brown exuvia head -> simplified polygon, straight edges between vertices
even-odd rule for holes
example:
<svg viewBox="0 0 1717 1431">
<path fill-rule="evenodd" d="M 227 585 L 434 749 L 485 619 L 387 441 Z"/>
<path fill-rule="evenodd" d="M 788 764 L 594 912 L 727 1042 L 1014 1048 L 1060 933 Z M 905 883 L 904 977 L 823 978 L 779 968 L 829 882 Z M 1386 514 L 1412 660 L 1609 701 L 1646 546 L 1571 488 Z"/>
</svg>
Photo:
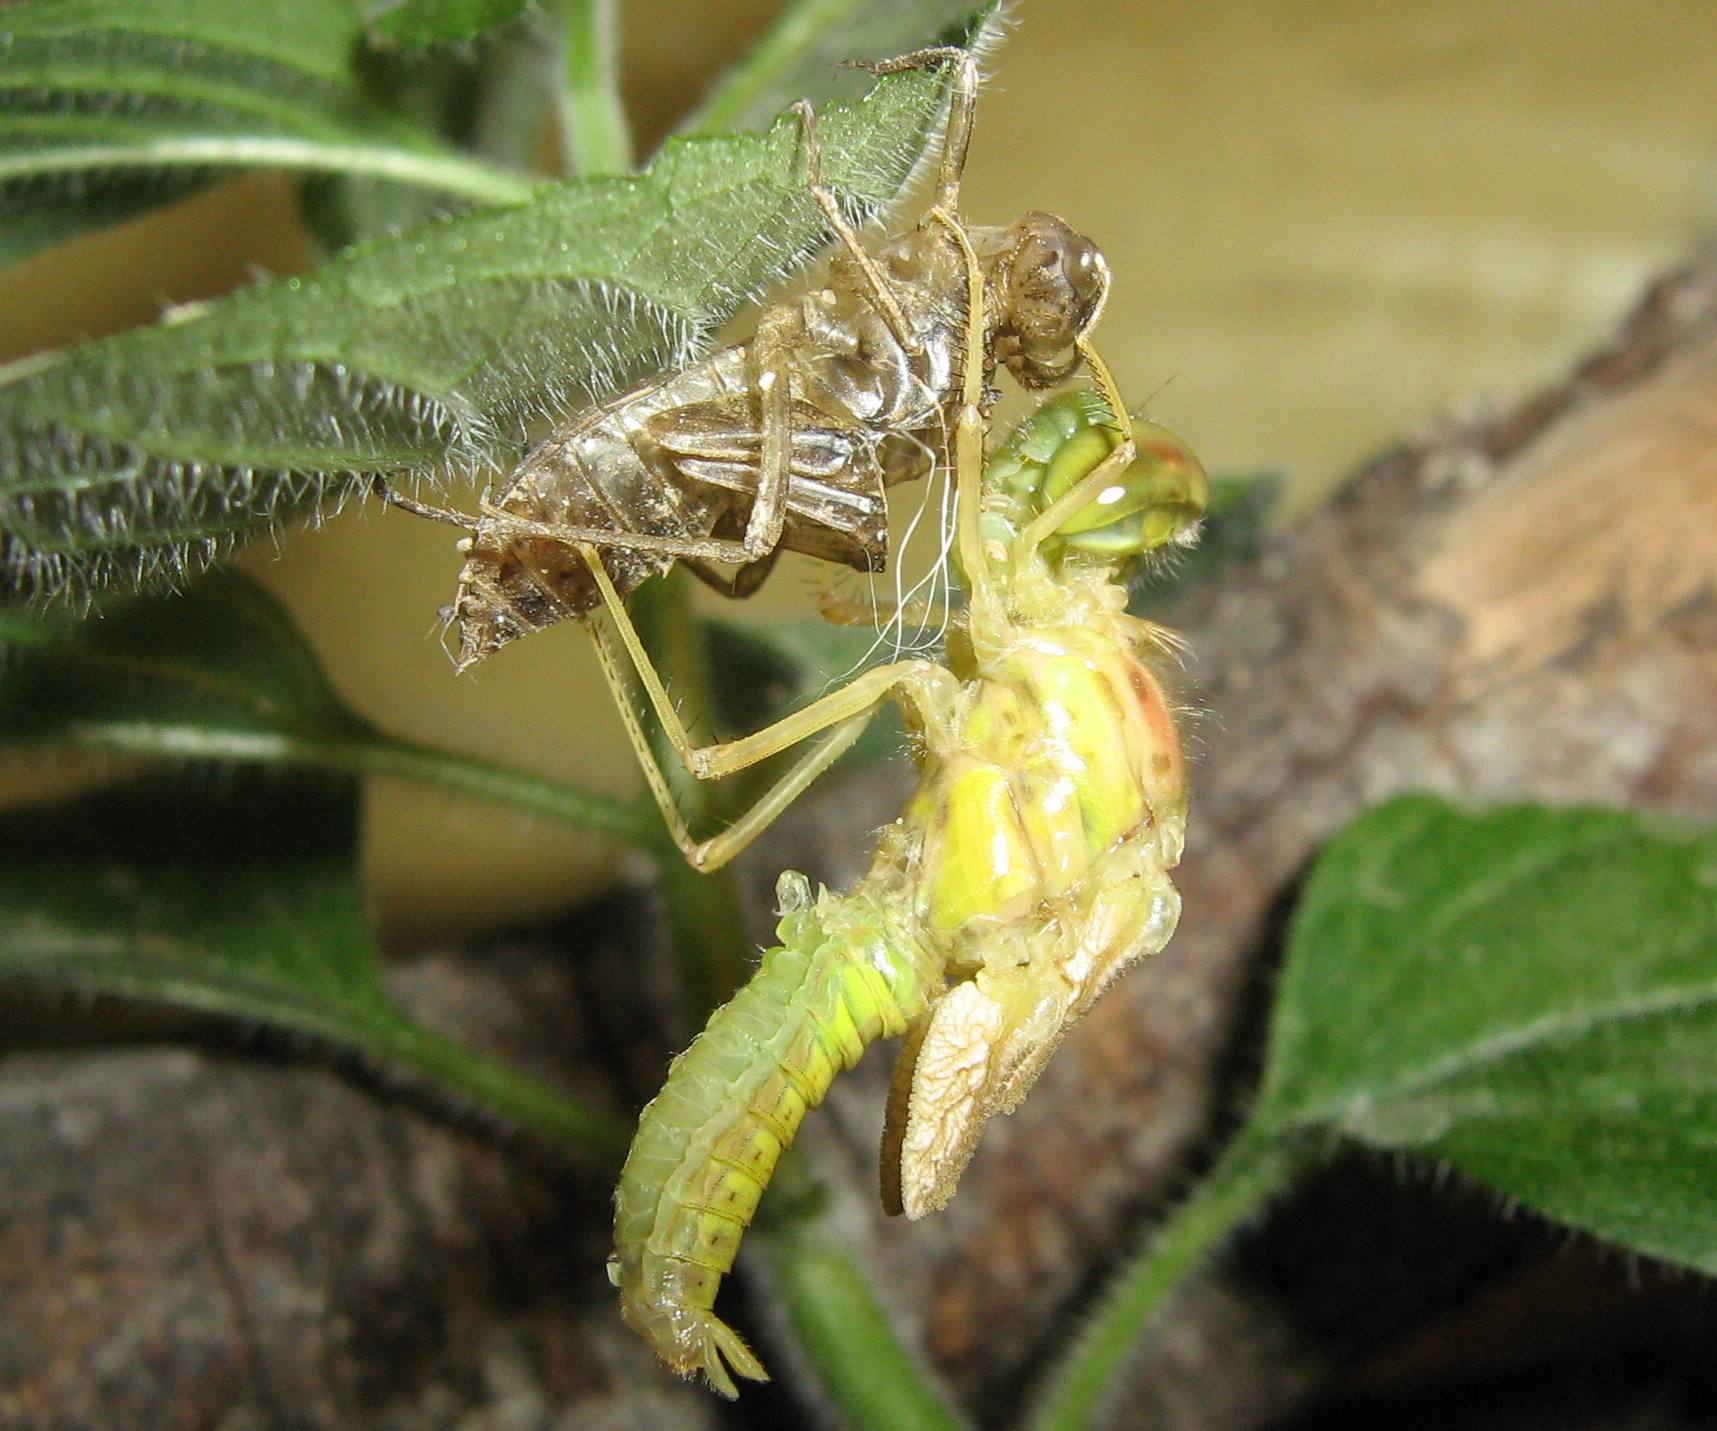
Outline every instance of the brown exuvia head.
<svg viewBox="0 0 1717 1431">
<path fill-rule="evenodd" d="M 1080 361 L 1073 345 L 1095 320 L 1107 296 L 1110 278 L 1108 266 L 1097 246 L 1054 215 L 1033 211 L 994 237 L 995 249 L 984 255 L 990 274 L 990 300 L 995 306 L 994 355 L 1025 389 L 1041 389 L 1065 379 Z"/>
</svg>

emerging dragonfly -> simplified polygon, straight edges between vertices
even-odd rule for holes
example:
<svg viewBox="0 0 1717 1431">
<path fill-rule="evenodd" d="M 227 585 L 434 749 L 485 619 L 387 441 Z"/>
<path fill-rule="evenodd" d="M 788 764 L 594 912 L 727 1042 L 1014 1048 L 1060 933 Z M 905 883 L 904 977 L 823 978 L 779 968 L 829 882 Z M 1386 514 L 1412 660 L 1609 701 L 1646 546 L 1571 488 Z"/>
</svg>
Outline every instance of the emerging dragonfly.
<svg viewBox="0 0 1717 1431">
<path fill-rule="evenodd" d="M 824 287 L 764 311 L 751 341 L 717 351 L 686 369 L 656 377 L 560 426 L 527 455 L 477 519 L 427 506 L 377 485 L 378 494 L 398 505 L 469 529 L 454 606 L 462 670 L 516 638 L 562 619 L 587 615 L 604 596 L 578 549 L 598 547 L 611 588 L 624 595 L 678 560 L 728 595 L 747 595 L 761 583 L 783 548 L 874 572 L 887 561 L 886 487 L 923 475 L 945 458 L 968 367 L 978 370 L 979 409 L 988 412 L 998 363 L 1030 390 L 1067 378 L 1107 296 L 1109 272 L 1098 248 L 1052 215 L 1031 212 L 1009 227 L 963 227 L 957 209 L 977 89 L 975 61 L 967 51 L 941 47 L 866 66 L 878 74 L 947 65 L 952 69 L 950 107 L 934 203 L 919 226 L 868 251 L 822 179 L 817 118 L 808 104 L 798 104 L 810 188 L 840 246 Z"/>
<path fill-rule="evenodd" d="M 868 875 L 838 898 L 789 872 L 777 887 L 784 917 L 757 973 L 673 1064 L 663 1090 L 645 1110 L 619 1184 L 611 1272 L 626 1317 L 670 1367 L 734 1397 L 733 1375 L 765 1379 L 760 1362 L 712 1307 L 781 1152 L 833 1081 L 877 1037 L 906 1036 L 883 1139 L 883 1202 L 915 1219 L 947 1202 L 988 1118 L 1018 1105 L 1068 1028 L 1127 965 L 1165 945 L 1178 921 L 1179 898 L 1169 879 L 1184 842 L 1183 769 L 1172 717 L 1151 664 L 1174 646 L 1164 630 L 1126 614 L 1119 569 L 1137 555 L 1190 539 L 1206 502 L 1207 478 L 1188 449 L 1164 429 L 1130 423 L 1101 362 L 1085 353 L 1103 393 L 1081 393 L 1047 403 L 983 466 L 978 374 L 967 373 L 955 444 L 955 552 L 969 600 L 954 617 L 945 664 L 915 658 L 871 670 L 759 737 L 695 751 L 651 675 L 595 548 L 582 549 L 608 615 L 674 744 L 698 774 L 722 773 L 814 735 L 812 751 L 764 804 L 771 816 L 850 743 L 886 699 L 899 703 L 913 732 L 919 785 L 901 817 L 883 832 Z M 676 820 L 658 770 L 652 782 L 671 822 Z M 640 758 L 654 769 L 648 746 L 633 725 Z"/>
</svg>

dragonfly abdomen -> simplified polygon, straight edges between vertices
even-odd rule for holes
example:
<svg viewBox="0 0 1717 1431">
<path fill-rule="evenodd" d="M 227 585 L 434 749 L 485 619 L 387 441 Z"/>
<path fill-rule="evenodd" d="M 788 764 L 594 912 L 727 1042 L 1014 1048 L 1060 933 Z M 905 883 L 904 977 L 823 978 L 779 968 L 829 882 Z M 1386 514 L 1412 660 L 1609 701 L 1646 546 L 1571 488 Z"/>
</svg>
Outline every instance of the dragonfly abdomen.
<svg viewBox="0 0 1717 1431">
<path fill-rule="evenodd" d="M 855 1066 L 869 1042 L 901 1033 L 928 1005 L 933 961 L 894 933 L 879 904 L 862 890 L 841 900 L 827 897 L 784 916 L 778 931 L 783 943 L 765 953 L 759 971 L 673 1064 L 661 1093 L 645 1109 L 616 1194 L 616 1251 L 608 1270 L 621 1291 L 625 1319 L 682 1375 L 702 1371 L 726 1396 L 736 1394 L 728 1369 L 763 1380 L 762 1368 L 740 1338 L 710 1310 L 765 1186 L 807 1112 L 821 1102 L 837 1074 Z"/>
<path fill-rule="evenodd" d="M 747 389 L 745 348 L 730 346 L 686 369 L 644 384 L 597 408 L 540 442 L 519 465 L 497 508 L 508 516 L 555 526 L 642 533 L 679 539 L 708 537 L 735 498 L 717 488 L 675 480 L 650 460 L 650 443 L 638 440 L 651 417 L 696 403 L 725 398 Z M 516 638 L 565 618 L 582 618 L 599 604 L 600 596 L 577 547 L 551 537 L 519 535 L 491 521 L 480 525 L 461 570 L 453 611 L 460 630 L 460 668 L 476 662 Z M 672 565 L 674 558 L 632 547 L 602 547 L 602 560 L 617 590 L 624 596 Z"/>
</svg>

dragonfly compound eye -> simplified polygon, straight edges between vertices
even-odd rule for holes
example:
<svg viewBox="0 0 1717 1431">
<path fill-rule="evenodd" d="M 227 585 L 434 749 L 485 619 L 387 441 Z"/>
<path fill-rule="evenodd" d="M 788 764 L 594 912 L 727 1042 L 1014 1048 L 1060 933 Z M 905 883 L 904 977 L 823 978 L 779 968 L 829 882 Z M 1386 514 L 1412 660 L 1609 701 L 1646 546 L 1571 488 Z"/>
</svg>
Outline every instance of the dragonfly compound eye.
<svg viewBox="0 0 1717 1431">
<path fill-rule="evenodd" d="M 1117 563 L 1190 538 L 1205 510 L 1210 486 L 1203 467 L 1185 443 L 1169 430 L 1146 420 L 1134 423 L 1135 460 L 1059 521 L 1042 548 L 1047 556 L 1068 548 Z M 1093 391 L 1061 395 L 1045 404 L 996 450 L 985 479 L 998 498 L 1013 506 L 1016 526 L 1045 511 L 1091 477 L 1122 441 L 1105 400 Z"/>
<path fill-rule="evenodd" d="M 1089 503 L 1060 524 L 1055 535 L 1070 548 L 1113 560 L 1123 560 L 1189 539 L 1208 503 L 1209 481 L 1200 461 L 1177 435 L 1156 424 L 1141 420 L 1134 425 L 1135 461 Z M 1088 474 L 1120 441 L 1114 429 L 1092 425 L 1078 433 L 1058 451 L 1045 472 L 1040 501 L 1047 507 Z"/>
</svg>

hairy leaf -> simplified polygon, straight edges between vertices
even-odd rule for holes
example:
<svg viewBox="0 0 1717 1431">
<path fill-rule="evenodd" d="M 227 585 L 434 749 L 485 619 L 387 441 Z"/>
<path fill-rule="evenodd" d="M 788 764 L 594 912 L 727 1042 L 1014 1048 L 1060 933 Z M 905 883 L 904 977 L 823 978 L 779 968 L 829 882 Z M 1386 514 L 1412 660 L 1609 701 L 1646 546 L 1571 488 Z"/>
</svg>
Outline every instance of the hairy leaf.
<svg viewBox="0 0 1717 1431">
<path fill-rule="evenodd" d="M 1474 814 L 1428 798 L 1410 798 L 1379 808 L 1346 831 L 1322 854 L 1294 920 L 1255 1132 L 1328 1131 L 1439 1160 L 1550 1216 L 1640 1251 L 1717 1272 L 1717 835 L 1627 814 L 1521 806 Z"/>
<path fill-rule="evenodd" d="M 617 1122 L 406 1019 L 384 994 L 355 876 L 356 800 L 351 781 L 232 773 L 210 788 L 165 779 L 103 792 L 64 804 L 0 815 L 0 981 L 89 990 L 195 1011 L 308 1039 L 317 1047 L 446 1094 L 551 1137 L 609 1157 L 624 1144 Z"/>
<path fill-rule="evenodd" d="M 654 831 L 640 809 L 454 754 L 404 741 L 377 729 L 342 703 L 287 614 L 266 592 L 233 574 L 214 576 L 184 596 L 144 598 L 119 606 L 102 620 L 71 625 L 60 608 L 43 618 L 0 611 L 0 643 L 10 646 L 0 663 L 0 745 L 66 746 L 172 759 L 243 761 L 394 775 L 441 785 L 476 797 L 511 804 L 584 828 L 645 845 Z"/>
<path fill-rule="evenodd" d="M 257 167 L 386 178 L 466 200 L 515 201 L 529 192 L 526 181 L 448 150 L 426 130 L 378 104 L 363 82 L 360 19 L 346 0 L 103 0 L 33 0 L 0 8 L 0 262 L 176 195 L 213 174 Z"/>
<path fill-rule="evenodd" d="M 1355 822 L 1322 852 L 1295 914 L 1277 995 L 1263 1086 L 1251 1119 L 1188 1198 L 1117 1272 L 1085 1330 L 1047 1375 L 1032 1426 L 1051 1431 L 1089 1426 L 1113 1400 L 1135 1344 L 1187 1273 L 1344 1137 L 1442 1162 L 1550 1216 L 1637 1250 L 1717 1272 L 1717 835 L 1625 813 L 1523 806 L 1473 812 L 1424 796 L 1386 803 Z"/>
<path fill-rule="evenodd" d="M 170 579 L 216 558 L 234 541 L 373 475 L 511 457 L 533 419 L 560 413 L 697 353 L 738 305 L 816 250 L 826 229 L 805 189 L 797 124 L 786 118 L 767 133 L 675 141 L 642 177 L 569 181 L 507 212 L 464 215 L 347 252 L 306 277 L 265 283 L 151 328 L 82 346 L 19 372 L 0 391 L 0 585 L 15 594 L 80 591 Z M 856 212 L 870 212 L 893 198 L 934 129 L 943 85 L 940 75 L 913 73 L 883 79 L 861 105 L 829 114 L 824 127 L 827 175 Z"/>
</svg>

